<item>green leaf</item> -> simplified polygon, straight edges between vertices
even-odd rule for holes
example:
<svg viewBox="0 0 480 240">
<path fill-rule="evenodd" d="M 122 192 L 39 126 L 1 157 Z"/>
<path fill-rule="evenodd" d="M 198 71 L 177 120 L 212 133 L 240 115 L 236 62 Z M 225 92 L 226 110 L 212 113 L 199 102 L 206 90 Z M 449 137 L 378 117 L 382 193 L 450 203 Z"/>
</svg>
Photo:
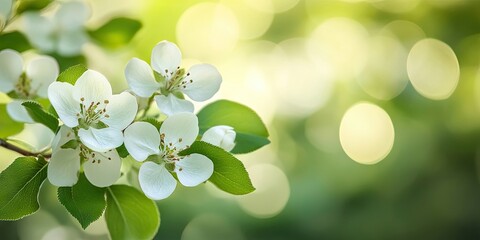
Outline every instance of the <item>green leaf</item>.
<svg viewBox="0 0 480 240">
<path fill-rule="evenodd" d="M 7 49 L 11 49 L 15 50 L 19 52 L 23 52 L 32 48 L 29 42 L 25 36 L 21 33 L 17 31 L 13 31 L 13 32 L 4 33 L 0 35 L 0 50 Z"/>
<path fill-rule="evenodd" d="M 42 9 L 49 5 L 54 0 L 19 0 L 19 4 L 16 11 L 18 15 L 24 12 L 32 10 L 33 11 L 37 11 Z"/>
<path fill-rule="evenodd" d="M 22 131 L 24 127 L 24 123 L 17 122 L 11 119 L 8 114 L 6 110 L 6 105 L 4 104 L 0 104 L 0 138 L 6 138 Z"/>
<path fill-rule="evenodd" d="M 70 67 L 64 71 L 58 76 L 57 81 L 62 82 L 70 83 L 70 84 L 74 85 L 79 77 L 86 71 L 89 70 L 82 64 L 78 64 L 71 67 Z"/>
<path fill-rule="evenodd" d="M 242 162 L 221 148 L 205 142 L 200 141 L 196 141 L 187 149 L 182 151 L 179 155 L 187 155 L 197 153 L 208 157 L 214 163 L 214 171 L 209 180 L 220 189 L 232 194 L 239 195 L 247 194 L 253 192 L 255 189 L 252 184 L 248 174 Z"/>
<path fill-rule="evenodd" d="M 124 185 L 114 185 L 107 188 L 107 206 L 105 214 L 106 223 L 112 240 L 129 239 L 153 239 L 160 225 L 160 216 L 155 202 L 148 198 L 136 189 L 132 187 Z"/>
<path fill-rule="evenodd" d="M 267 129 L 258 115 L 251 109 L 241 104 L 226 100 L 219 100 L 206 106 L 198 113 L 200 132 L 202 134 L 207 130 L 212 127 L 220 125 L 232 126 L 237 134 L 235 148 L 230 152 L 235 153 L 247 153 L 260 148 L 271 142 L 268 140 L 269 134 Z"/>
<path fill-rule="evenodd" d="M 124 144 L 123 143 L 120 147 L 116 148 L 116 149 L 118 153 L 121 158 L 125 158 L 128 157 L 129 153 Z"/>
<path fill-rule="evenodd" d="M 84 55 L 70 56 L 64 56 L 60 55 L 57 53 L 51 53 L 50 56 L 54 57 L 57 61 L 59 65 L 60 69 L 60 72 L 62 72 L 71 67 L 77 65 L 87 65 L 87 60 Z"/>
<path fill-rule="evenodd" d="M 79 143 L 76 139 L 72 139 L 61 146 L 62 149 L 72 149 L 76 150 L 79 145 Z"/>
<path fill-rule="evenodd" d="M 58 119 L 51 114 L 43 110 L 43 108 L 37 103 L 32 101 L 28 101 L 21 104 L 26 108 L 26 109 L 31 118 L 36 122 L 44 125 L 51 129 L 55 134 L 58 128 L 59 124 L 59 123 Z"/>
<path fill-rule="evenodd" d="M 81 174 L 77 183 L 72 187 L 62 187 L 58 188 L 58 198 L 60 202 L 67 210 L 71 215 L 77 219 L 84 229 L 101 216 L 106 206 L 105 194 L 106 188 L 99 188 L 91 184 L 86 178 L 84 174 Z"/>
<path fill-rule="evenodd" d="M 147 118 L 143 119 L 140 121 L 146 122 L 151 124 L 157 128 L 157 130 L 159 130 L 162 124 L 163 123 L 154 118 L 150 117 Z"/>
<path fill-rule="evenodd" d="M 112 19 L 108 22 L 102 26 L 95 30 L 89 32 L 90 36 L 98 42 L 98 44 L 106 48 L 115 49 L 123 46 L 130 42 L 136 33 L 141 27 L 143 25 L 138 21 L 133 19 L 122 17 Z"/>
<path fill-rule="evenodd" d="M 0 192 L 0 220 L 17 220 L 34 213 L 39 209 L 38 197 L 38 193 L 41 185 L 47 177 L 47 164 L 43 161 L 38 161 L 34 158 L 30 157 L 21 157 L 16 159 L 13 163 L 0 174 L 0 186 L 2 186 L 2 190 Z"/>
</svg>

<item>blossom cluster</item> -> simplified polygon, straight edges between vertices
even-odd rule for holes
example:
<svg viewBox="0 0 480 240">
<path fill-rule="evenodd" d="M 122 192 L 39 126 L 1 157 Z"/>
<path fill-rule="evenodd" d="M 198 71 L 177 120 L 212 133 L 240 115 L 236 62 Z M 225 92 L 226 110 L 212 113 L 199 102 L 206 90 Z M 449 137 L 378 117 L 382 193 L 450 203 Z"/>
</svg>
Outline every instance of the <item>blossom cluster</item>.
<svg viewBox="0 0 480 240">
<path fill-rule="evenodd" d="M 172 194 L 178 181 L 183 185 L 189 187 L 196 186 L 210 178 L 214 169 L 213 163 L 208 157 L 196 153 L 184 156 L 180 153 L 189 147 L 198 139 L 231 151 L 235 144 L 236 133 L 231 126 L 216 126 L 209 129 L 199 136 L 198 118 L 194 113 L 194 105 L 184 95 L 194 101 L 204 101 L 210 99 L 220 88 L 222 78 L 218 70 L 210 64 L 196 64 L 187 71 L 180 66 L 182 55 L 176 44 L 163 40 L 152 49 L 151 65 L 137 58 L 131 59 L 126 66 L 125 77 L 131 89 L 114 95 L 110 84 L 105 76 L 95 70 L 87 70 L 72 84 L 66 82 L 56 81 L 59 75 L 59 66 L 54 58 L 47 56 L 37 56 L 25 64 L 21 54 L 11 49 L 0 51 L 0 90 L 10 96 L 12 100 L 7 107 L 9 116 L 14 120 L 26 123 L 33 123 L 32 119 L 22 103 L 47 97 L 63 125 L 52 135 L 51 146 L 51 158 L 48 167 L 48 179 L 55 186 L 74 186 L 78 180 L 79 172 L 84 172 L 87 179 L 96 187 L 106 187 L 115 183 L 121 176 L 122 159 L 117 149 L 124 146 L 132 158 L 140 163 L 138 178 L 140 186 L 147 197 L 156 200 L 164 199 Z M 154 103 L 166 117 L 160 127 L 146 121 L 139 114 L 143 107 L 139 107 L 137 99 L 146 99 L 150 105 Z"/>
</svg>

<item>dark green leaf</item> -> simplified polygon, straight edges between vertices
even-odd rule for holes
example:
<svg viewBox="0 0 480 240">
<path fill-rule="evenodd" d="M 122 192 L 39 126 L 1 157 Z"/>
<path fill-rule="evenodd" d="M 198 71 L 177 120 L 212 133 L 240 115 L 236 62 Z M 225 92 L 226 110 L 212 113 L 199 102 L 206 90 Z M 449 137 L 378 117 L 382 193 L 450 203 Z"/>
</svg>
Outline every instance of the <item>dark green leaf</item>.
<svg viewBox="0 0 480 240">
<path fill-rule="evenodd" d="M 268 131 L 261 119 L 253 110 L 241 104 L 226 100 L 219 100 L 206 106 L 198 113 L 200 132 L 202 134 L 207 130 L 212 127 L 220 125 L 225 125 L 233 127 L 237 135 L 235 148 L 230 152 L 235 153 L 245 153 L 253 151 L 271 142 L 268 139 L 269 135 Z"/>
<path fill-rule="evenodd" d="M 6 138 L 22 131 L 24 127 L 24 123 L 17 122 L 11 119 L 8 114 L 6 110 L 6 105 L 4 104 L 0 104 L 0 138 Z"/>
<path fill-rule="evenodd" d="M 39 209 L 38 197 L 38 193 L 41 185 L 47 176 L 47 164 L 43 161 L 38 161 L 34 158 L 30 157 L 19 157 L 11 165 L 0 174 L 0 186 L 2 186 L 2 190 L 0 192 L 0 220 L 17 220 L 34 213 Z"/>
<path fill-rule="evenodd" d="M 43 110 L 43 108 L 37 103 L 32 101 L 22 103 L 22 104 L 26 109 L 31 118 L 36 122 L 44 125 L 51 129 L 54 133 L 56 133 L 59 123 L 58 119 L 51 114 Z"/>
<path fill-rule="evenodd" d="M 70 84 L 74 85 L 77 80 L 84 72 L 88 70 L 83 64 L 80 64 L 70 67 L 64 71 L 58 76 L 57 81 L 62 82 L 70 83 Z"/>
<path fill-rule="evenodd" d="M 247 134 L 239 132 L 236 135 L 236 143 L 235 147 L 230 151 L 235 154 L 246 153 L 251 152 L 264 146 L 270 143 L 270 142 L 267 138 L 255 135 Z"/>
<path fill-rule="evenodd" d="M 0 35 L 0 50 L 7 49 L 11 49 L 15 50 L 19 52 L 23 52 L 32 48 L 29 42 L 25 36 L 21 33 L 17 31 L 13 31 L 13 32 L 4 33 Z"/>
<path fill-rule="evenodd" d="M 130 42 L 130 41 L 141 27 L 141 23 L 138 21 L 133 19 L 122 17 L 111 19 L 111 20 L 102 26 L 95 30 L 89 32 L 90 36 L 98 42 L 102 46 L 106 48 L 115 49 L 123 46 Z"/>
<path fill-rule="evenodd" d="M 19 4 L 16 11 L 18 15 L 24 12 L 32 10 L 33 11 L 37 11 L 42 9 L 49 5 L 54 0 L 18 0 Z"/>
<path fill-rule="evenodd" d="M 124 144 L 123 143 L 120 147 L 116 148 L 116 149 L 118 153 L 121 158 L 126 158 L 129 154 L 129 153 Z"/>
<path fill-rule="evenodd" d="M 112 240 L 131 239 L 153 239 L 157 231 L 160 224 L 160 216 L 155 202 L 146 197 L 143 193 L 132 187 L 124 185 L 114 185 L 107 188 L 107 209 L 106 207 L 105 217 L 110 234 Z"/>
<path fill-rule="evenodd" d="M 248 174 L 242 162 L 221 148 L 202 141 L 195 141 L 191 147 L 181 152 L 180 155 L 186 155 L 196 153 L 206 156 L 214 163 L 214 171 L 209 180 L 215 185 L 222 190 L 237 195 L 241 195 L 253 192 L 255 189 L 252 184 Z"/>
<path fill-rule="evenodd" d="M 84 174 L 81 174 L 77 183 L 72 187 L 62 187 L 58 188 L 58 198 L 60 202 L 68 211 L 71 215 L 77 219 L 84 229 L 101 216 L 106 206 L 105 194 L 106 188 L 99 188 L 91 184 L 86 178 Z"/>
</svg>

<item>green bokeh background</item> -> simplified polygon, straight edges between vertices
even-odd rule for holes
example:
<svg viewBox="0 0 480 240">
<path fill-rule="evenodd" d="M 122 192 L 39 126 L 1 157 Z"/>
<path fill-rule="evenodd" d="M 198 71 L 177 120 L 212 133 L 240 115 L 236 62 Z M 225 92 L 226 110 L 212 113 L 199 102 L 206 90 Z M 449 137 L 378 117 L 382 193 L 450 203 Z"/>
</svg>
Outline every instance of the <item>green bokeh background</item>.
<svg viewBox="0 0 480 240">
<path fill-rule="evenodd" d="M 377 1 L 303 0 L 261 0 L 257 2 L 244 0 L 206 1 L 128 1 L 102 0 L 89 2 L 94 10 L 89 26 L 97 26 L 109 17 L 124 15 L 139 19 L 144 26 L 128 46 L 118 51 L 105 51 L 93 46 L 87 46 L 84 51 L 91 68 L 101 71 L 108 76 L 117 92 L 127 88 L 123 75 L 123 68 L 133 55 L 148 61 L 154 44 L 164 39 L 179 43 L 180 49 L 205 48 L 198 39 L 180 39 L 178 22 L 191 8 L 205 3 L 219 4 L 233 12 L 238 25 L 232 26 L 219 14 L 219 21 L 227 25 L 226 29 L 238 29 L 236 37 L 215 39 L 233 42 L 232 48 L 203 49 L 203 54 L 193 51 L 184 53 L 187 65 L 197 62 L 209 62 L 217 65 L 225 78 L 217 98 L 227 98 L 249 105 L 264 118 L 271 133 L 272 144 L 257 152 L 239 157 L 249 168 L 265 163 L 283 171 L 288 180 L 289 191 L 285 188 L 274 190 L 289 195 L 285 207 L 267 217 L 260 217 L 247 211 L 238 204 L 239 197 L 221 195 L 211 186 L 203 186 L 191 189 L 179 186 L 174 195 L 158 203 L 161 215 L 161 225 L 156 239 L 443 239 L 480 239 L 480 207 L 479 160 L 480 126 L 478 80 L 477 74 L 480 64 L 480 0 L 381 0 Z M 337 17 L 347 18 L 361 25 L 371 37 L 378 35 L 387 24 L 397 20 L 407 21 L 421 29 L 423 36 L 418 39 L 397 35 L 408 52 L 413 42 L 424 38 L 435 38 L 449 45 L 457 56 L 460 66 L 460 79 L 455 92 L 446 100 L 434 101 L 421 96 L 409 82 L 399 95 L 389 100 L 380 100 L 368 95 L 353 76 L 334 79 L 330 93 L 318 89 L 318 99 L 325 93 L 330 96 L 322 106 L 295 114 L 294 105 L 282 106 L 283 92 L 276 91 L 276 72 L 265 69 L 261 80 L 266 83 L 258 89 L 246 79 L 229 78 L 249 69 L 250 60 L 264 53 L 261 46 L 278 46 L 290 39 L 309 39 L 316 27 L 328 20 Z M 338 135 L 339 126 L 343 115 L 350 106 L 362 100 L 381 106 L 391 118 L 395 131 L 394 145 L 388 156 L 375 165 L 362 165 L 350 159 L 342 149 Z M 48 232 L 62 240 L 60 232 L 68 233 L 67 239 L 107 239 L 102 223 L 88 233 L 82 232 L 75 221 L 57 204 L 54 187 L 47 183 L 43 186 L 40 200 L 42 211 L 17 222 L 0 222 L 0 239 L 41 239 Z M 309 92 L 309 82 L 300 72 L 297 79 L 290 80 L 294 99 L 302 96 L 302 88 Z M 14 154 L 1 150 L 2 170 L 15 158 Z M 257 36 L 247 37 L 248 30 L 262 24 L 268 25 Z M 262 201 L 276 203 L 275 195 L 264 195 Z M 260 16 L 258 22 L 248 23 L 250 16 Z M 348 70 L 353 66 L 339 66 Z M 288 68 L 288 62 L 280 68 Z"/>
</svg>

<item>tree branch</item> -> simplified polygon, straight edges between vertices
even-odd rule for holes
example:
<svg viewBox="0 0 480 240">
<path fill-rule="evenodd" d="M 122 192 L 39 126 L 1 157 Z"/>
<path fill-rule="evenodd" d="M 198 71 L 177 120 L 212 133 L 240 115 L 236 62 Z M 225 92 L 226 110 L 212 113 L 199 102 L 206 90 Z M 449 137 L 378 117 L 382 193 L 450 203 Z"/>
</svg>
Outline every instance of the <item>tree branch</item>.
<svg viewBox="0 0 480 240">
<path fill-rule="evenodd" d="M 10 150 L 16 152 L 25 156 L 36 156 L 41 155 L 45 158 L 50 158 L 51 156 L 51 154 L 34 153 L 23 149 L 7 142 L 6 140 L 2 139 L 0 139 L 0 146 Z"/>
</svg>

